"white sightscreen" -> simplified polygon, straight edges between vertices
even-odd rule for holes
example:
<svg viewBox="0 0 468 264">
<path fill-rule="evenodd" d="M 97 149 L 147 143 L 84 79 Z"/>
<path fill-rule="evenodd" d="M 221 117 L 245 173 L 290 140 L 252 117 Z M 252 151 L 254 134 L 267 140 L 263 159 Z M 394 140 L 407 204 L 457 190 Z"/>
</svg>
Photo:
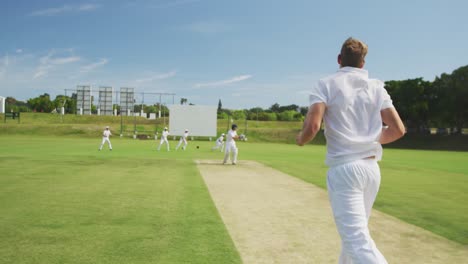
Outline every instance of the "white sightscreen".
<svg viewBox="0 0 468 264">
<path fill-rule="evenodd" d="M 6 105 L 5 97 L 1 97 L 0 95 L 0 113 L 5 113 L 5 103 Z"/>
<path fill-rule="evenodd" d="M 135 89 L 131 88 L 122 87 L 120 90 L 120 112 L 122 116 L 127 116 L 128 111 L 129 109 L 131 113 L 132 112 L 134 111 L 134 101 L 135 103 L 134 96 L 134 90 Z"/>
<path fill-rule="evenodd" d="M 113 114 L 113 97 L 112 99 L 113 93 L 113 88 L 111 87 L 100 87 L 99 90 L 99 103 L 100 113 L 101 115 L 105 115 L 112 116 Z"/>
<path fill-rule="evenodd" d="M 92 97 L 91 96 L 91 87 L 89 86 L 77 86 L 77 106 L 76 104 L 77 109 L 77 113 L 79 113 L 81 108 L 83 112 L 83 114 L 91 115 L 92 102 L 91 101 Z"/>
<path fill-rule="evenodd" d="M 217 106 L 182 105 L 169 105 L 169 130 L 170 134 L 178 136 L 183 135 L 185 129 L 189 129 L 189 136 L 201 136 L 216 137 L 217 133 Z"/>
</svg>

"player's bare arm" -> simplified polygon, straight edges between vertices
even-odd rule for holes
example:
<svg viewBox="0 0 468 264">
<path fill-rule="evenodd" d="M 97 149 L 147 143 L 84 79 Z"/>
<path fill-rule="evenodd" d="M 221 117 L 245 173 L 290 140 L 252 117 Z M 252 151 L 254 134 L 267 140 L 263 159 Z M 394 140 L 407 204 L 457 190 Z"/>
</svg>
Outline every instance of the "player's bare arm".
<svg viewBox="0 0 468 264">
<path fill-rule="evenodd" d="M 326 107 L 325 103 L 317 103 L 310 106 L 306 117 L 304 122 L 302 131 L 297 135 L 296 140 L 297 145 L 302 146 L 312 140 L 316 135 L 320 129 L 323 117 Z"/>
<path fill-rule="evenodd" d="M 391 107 L 381 111 L 381 115 L 383 123 L 389 127 L 382 129 L 382 133 L 379 141 L 381 144 L 385 144 L 393 142 L 402 137 L 405 133 L 405 128 L 403 123 L 398 113 L 395 108 Z"/>
</svg>

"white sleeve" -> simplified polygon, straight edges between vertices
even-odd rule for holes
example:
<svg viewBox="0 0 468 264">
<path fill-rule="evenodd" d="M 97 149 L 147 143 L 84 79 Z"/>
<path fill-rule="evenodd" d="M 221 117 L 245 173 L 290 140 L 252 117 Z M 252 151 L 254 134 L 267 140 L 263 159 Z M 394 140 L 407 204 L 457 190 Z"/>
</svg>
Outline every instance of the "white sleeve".
<svg viewBox="0 0 468 264">
<path fill-rule="evenodd" d="M 385 109 L 394 107 L 390 96 L 385 88 L 382 87 L 381 99 L 382 101 L 381 109 L 379 110 L 383 110 Z"/>
<path fill-rule="evenodd" d="M 310 105 L 312 105 L 316 103 L 323 103 L 327 104 L 326 86 L 325 85 L 322 81 L 319 81 L 313 88 L 309 97 L 309 101 Z"/>
</svg>

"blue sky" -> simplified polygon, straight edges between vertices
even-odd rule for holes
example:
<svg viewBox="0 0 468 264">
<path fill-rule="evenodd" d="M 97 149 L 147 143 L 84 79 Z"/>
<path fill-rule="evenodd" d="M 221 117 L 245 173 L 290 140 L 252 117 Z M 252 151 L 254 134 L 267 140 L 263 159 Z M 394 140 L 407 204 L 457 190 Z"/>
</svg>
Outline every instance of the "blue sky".
<svg viewBox="0 0 468 264">
<path fill-rule="evenodd" d="M 259 107 L 267 108 L 276 102 L 282 105 L 297 104 L 303 106 L 307 105 L 308 91 L 318 79 L 337 70 L 336 57 L 343 41 L 350 36 L 360 38 L 369 45 L 366 68 L 372 77 L 384 80 L 398 80 L 420 77 L 432 81 L 438 75 L 468 64 L 468 26 L 466 14 L 468 0 L 442 1 L 421 0 L 407 1 L 320 1 L 206 0 L 108 1 L 104 0 L 72 1 L 45 0 L 41 1 L 7 0 L 0 2 L 0 22 L 2 29 L 0 36 L 0 95 L 25 100 L 47 92 L 53 96 L 64 93 L 64 89 L 74 89 L 78 85 L 91 85 L 95 90 L 100 86 L 112 86 L 116 91 L 123 87 L 134 87 L 137 92 L 158 92 L 175 93 L 176 104 L 182 96 L 197 105 L 216 105 L 221 98 L 224 108 L 237 109 Z M 159 102 L 159 97 L 145 96 L 145 103 Z M 172 103 L 172 97 L 163 97 L 163 103 Z"/>
</svg>

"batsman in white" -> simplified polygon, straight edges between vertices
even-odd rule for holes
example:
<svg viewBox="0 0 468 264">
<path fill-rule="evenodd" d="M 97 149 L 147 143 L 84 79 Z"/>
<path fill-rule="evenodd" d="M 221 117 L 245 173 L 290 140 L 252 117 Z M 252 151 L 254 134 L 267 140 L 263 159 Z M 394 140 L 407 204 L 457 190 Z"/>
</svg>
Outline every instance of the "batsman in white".
<svg viewBox="0 0 468 264">
<path fill-rule="evenodd" d="M 103 150 L 102 149 L 103 145 L 107 142 L 109 147 L 109 150 L 112 150 L 112 146 L 109 138 L 112 134 L 109 129 L 109 126 L 106 126 L 104 131 L 103 132 L 102 137 L 103 135 L 101 146 L 100 144 L 99 151 Z"/>
<path fill-rule="evenodd" d="M 178 150 L 178 149 L 183 142 L 185 144 L 182 147 L 183 150 L 185 150 L 188 143 L 187 144 L 187 140 L 189 133 L 188 129 L 185 129 L 185 131 L 183 135 L 181 136 L 178 144 L 175 149 Z"/>
<path fill-rule="evenodd" d="M 304 122 L 303 128 L 296 138 L 297 144 L 301 146 L 313 139 L 321 127 L 322 118 L 325 124 L 325 135 L 327 142 L 327 150 L 326 163 L 329 167 L 327 175 L 327 187 L 330 201 L 336 225 L 342 241 L 342 250 L 339 259 L 339 264 L 387 264 L 386 260 L 376 246 L 369 232 L 368 223 L 372 207 L 379 189 L 381 177 L 378 162 L 382 156 L 382 149 L 381 145 L 395 141 L 404 135 L 405 129 L 400 117 L 395 109 L 382 81 L 368 78 L 368 71 L 363 69 L 368 48 L 366 44 L 359 40 L 350 37 L 343 44 L 338 59 L 340 69 L 334 74 L 320 80 L 310 95 L 310 107 Z M 386 124 L 388 128 L 383 128 L 382 123 Z"/>
<path fill-rule="evenodd" d="M 237 126 L 238 125 L 234 124 L 230 127 L 232 128 L 227 133 L 226 140 L 225 153 L 224 157 L 223 164 L 227 164 L 226 163 L 230 157 L 232 151 L 232 154 L 231 161 L 233 165 L 236 165 L 237 161 L 238 150 L 236 146 L 236 142 L 235 142 L 239 137 L 237 134 L 236 129 L 237 131 Z"/>
<path fill-rule="evenodd" d="M 170 151 L 169 143 L 167 137 L 168 139 L 169 134 L 170 134 L 167 127 L 165 127 L 163 133 L 162 131 L 160 143 L 157 149 L 159 151 L 161 147 L 162 144 L 165 143 L 166 143 L 167 149 L 167 151 Z"/>
<path fill-rule="evenodd" d="M 216 144 L 213 148 L 212 146 L 212 150 L 220 149 L 221 153 L 224 149 L 224 138 L 225 134 L 223 132 L 220 137 L 216 140 Z"/>
</svg>

